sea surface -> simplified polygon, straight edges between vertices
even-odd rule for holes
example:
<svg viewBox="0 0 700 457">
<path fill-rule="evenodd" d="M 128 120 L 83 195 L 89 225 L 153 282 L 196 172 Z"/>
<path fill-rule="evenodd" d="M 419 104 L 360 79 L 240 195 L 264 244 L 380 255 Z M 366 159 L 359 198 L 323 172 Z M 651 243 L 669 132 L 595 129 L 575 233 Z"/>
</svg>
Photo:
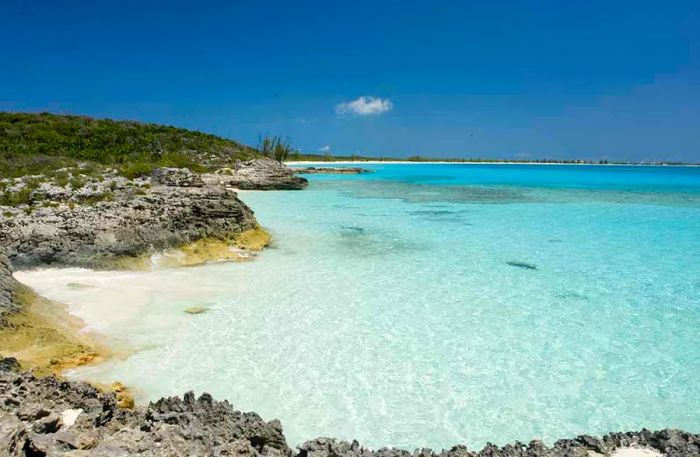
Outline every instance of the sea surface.
<svg viewBox="0 0 700 457">
<path fill-rule="evenodd" d="M 118 380 L 134 388 L 142 401 L 192 390 L 228 400 L 238 409 L 256 411 L 265 419 L 280 418 L 291 446 L 318 436 L 357 439 L 366 446 L 430 447 L 437 449 L 465 442 L 470 448 L 536 438 L 550 442 L 577 434 L 674 427 L 700 433 L 700 168 L 680 167 L 421 164 L 373 164 L 371 173 L 354 176 L 311 176 L 308 191 L 240 192 L 275 241 L 252 262 L 214 264 L 141 273 L 48 270 L 18 273 L 20 279 L 48 297 L 62 301 L 126 355 L 121 359 L 72 372 L 72 376 L 108 382 Z M 188 315 L 182 311 L 197 304 L 211 308 L 206 314 Z"/>
</svg>

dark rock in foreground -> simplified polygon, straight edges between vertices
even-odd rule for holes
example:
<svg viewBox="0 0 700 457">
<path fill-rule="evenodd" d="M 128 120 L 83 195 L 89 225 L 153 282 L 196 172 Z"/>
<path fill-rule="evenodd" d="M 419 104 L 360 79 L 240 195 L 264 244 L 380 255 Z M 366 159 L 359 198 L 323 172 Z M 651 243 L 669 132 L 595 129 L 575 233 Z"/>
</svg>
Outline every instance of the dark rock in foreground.
<svg viewBox="0 0 700 457">
<path fill-rule="evenodd" d="M 325 438 L 318 438 L 300 445 L 298 453 L 291 450 L 285 440 L 279 420 L 265 422 L 257 414 L 236 412 L 229 403 L 216 401 L 206 393 L 196 399 L 193 393 L 161 399 L 144 407 L 128 410 L 117 408 L 114 393 L 105 393 L 85 383 L 62 380 L 54 377 L 37 378 L 29 373 L 15 373 L 16 363 L 0 363 L 0 456 L 49 456 L 58 455 L 123 456 L 132 455 L 155 456 L 223 456 L 374 457 L 586 457 L 611 456 L 620 448 L 637 447 L 656 451 L 671 457 L 700 456 L 700 436 L 676 430 L 648 431 L 609 434 L 600 439 L 584 435 L 571 440 L 560 440 L 550 447 L 537 440 L 528 444 L 518 443 L 501 447 L 487 445 L 481 452 L 472 452 L 462 445 L 437 453 L 425 449 L 413 452 L 384 448 L 374 451 L 361 447 L 355 440 L 351 443 Z"/>
<path fill-rule="evenodd" d="M 174 455 L 181 456 L 229 455 L 266 456 L 291 456 L 278 421 L 265 422 L 257 414 L 234 411 L 228 403 L 214 401 L 207 393 L 196 399 L 190 391 L 182 399 L 175 397 L 160 400 L 144 408 L 129 410 L 117 408 L 115 394 L 102 392 L 88 384 L 61 380 L 54 377 L 37 378 L 27 373 L 0 372 L 0 456 L 92 455 L 97 456 L 116 456 L 133 455 L 156 456 Z"/>
</svg>

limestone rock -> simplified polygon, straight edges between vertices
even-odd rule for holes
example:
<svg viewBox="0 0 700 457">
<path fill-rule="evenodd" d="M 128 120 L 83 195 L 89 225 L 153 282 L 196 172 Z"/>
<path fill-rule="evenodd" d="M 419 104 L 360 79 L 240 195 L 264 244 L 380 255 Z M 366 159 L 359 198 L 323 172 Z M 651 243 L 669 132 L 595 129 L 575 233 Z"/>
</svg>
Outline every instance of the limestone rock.
<svg viewBox="0 0 700 457">
<path fill-rule="evenodd" d="M 218 186 L 196 187 L 178 187 L 156 186 L 146 191 L 115 193 L 114 199 L 93 205 L 62 206 L 54 208 L 44 208 L 45 212 L 28 214 L 20 213 L 8 218 L 0 216 L 0 247 L 17 269 L 45 265 L 82 266 L 92 268 L 119 267 L 115 262 L 131 259 L 137 267 L 144 261 L 140 256 L 208 237 L 226 237 L 257 227 L 257 223 L 250 208 L 238 199 L 235 192 Z M 9 264 L 0 262 L 0 303 L 8 302 L 8 276 Z"/>
<path fill-rule="evenodd" d="M 0 328 L 1 328 L 7 325 L 7 317 L 18 310 L 19 306 L 15 302 L 14 297 L 15 293 L 19 287 L 19 282 L 15 280 L 12 274 L 9 261 L 7 257 L 0 253 Z"/>
<path fill-rule="evenodd" d="M 205 182 L 209 183 L 222 185 L 245 190 L 297 190 L 305 188 L 309 183 L 306 179 L 295 175 L 294 171 L 282 164 L 271 159 L 263 158 L 241 162 L 237 162 L 234 168 L 226 170 L 226 173 L 204 175 Z"/>
<path fill-rule="evenodd" d="M 192 172 L 186 168 L 156 168 L 152 174 L 152 180 L 154 184 L 176 187 L 203 187 L 204 183 L 202 179 L 199 175 Z"/>
</svg>

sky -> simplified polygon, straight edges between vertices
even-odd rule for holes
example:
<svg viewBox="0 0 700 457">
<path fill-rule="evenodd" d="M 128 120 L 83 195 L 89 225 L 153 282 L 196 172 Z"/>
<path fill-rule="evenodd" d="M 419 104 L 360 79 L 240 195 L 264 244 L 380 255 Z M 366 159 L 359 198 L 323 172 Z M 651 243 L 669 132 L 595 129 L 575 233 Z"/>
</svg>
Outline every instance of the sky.
<svg viewBox="0 0 700 457">
<path fill-rule="evenodd" d="M 0 111 L 45 111 L 163 123 L 205 131 L 255 145 L 261 135 L 282 135 L 304 152 L 398 157 L 412 156 L 459 157 L 700 161 L 700 1 L 690 1 L 381 1 L 130 1 L 60 1 L 2 0 L 0 7 Z"/>
</svg>

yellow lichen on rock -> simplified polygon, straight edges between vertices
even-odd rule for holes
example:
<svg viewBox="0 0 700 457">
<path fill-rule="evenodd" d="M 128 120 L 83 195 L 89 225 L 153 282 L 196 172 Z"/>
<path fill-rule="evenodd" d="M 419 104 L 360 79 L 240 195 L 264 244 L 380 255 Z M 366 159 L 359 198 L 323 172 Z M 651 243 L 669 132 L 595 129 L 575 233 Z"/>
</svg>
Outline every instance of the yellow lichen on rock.
<svg viewBox="0 0 700 457">
<path fill-rule="evenodd" d="M 103 260 L 98 266 L 99 269 L 110 270 L 139 271 L 149 271 L 152 266 L 151 260 L 149 255 L 143 254 L 145 255 L 116 257 Z"/>
<path fill-rule="evenodd" d="M 261 227 L 257 226 L 256 228 L 244 231 L 234 237 L 236 245 L 240 248 L 254 251 L 258 251 L 269 245 L 271 240 L 271 235 Z"/>
<path fill-rule="evenodd" d="M 230 239 L 208 238 L 203 238 L 173 249 L 167 250 L 157 255 L 155 263 L 163 267 L 177 267 L 198 265 L 210 262 L 233 261 L 246 261 L 255 257 L 249 253 L 253 251 L 259 251 L 269 244 L 271 238 L 268 232 L 260 227 L 256 227 L 231 236 Z"/>
<path fill-rule="evenodd" d="M 117 402 L 117 406 L 123 409 L 133 409 L 135 405 L 134 398 L 129 389 L 120 382 L 116 381 L 110 386 L 110 390 L 114 391 L 116 395 Z"/>
<path fill-rule="evenodd" d="M 87 337 L 78 333 L 83 322 L 68 313 L 63 306 L 49 301 L 37 295 L 29 288 L 22 286 L 15 293 L 15 301 L 22 307 L 19 311 L 8 318 L 9 325 L 0 330 L 0 354 L 17 358 L 23 368 L 32 370 L 39 375 L 58 374 L 63 370 L 103 360 L 107 356 L 107 351 L 99 347 Z"/>
</svg>

